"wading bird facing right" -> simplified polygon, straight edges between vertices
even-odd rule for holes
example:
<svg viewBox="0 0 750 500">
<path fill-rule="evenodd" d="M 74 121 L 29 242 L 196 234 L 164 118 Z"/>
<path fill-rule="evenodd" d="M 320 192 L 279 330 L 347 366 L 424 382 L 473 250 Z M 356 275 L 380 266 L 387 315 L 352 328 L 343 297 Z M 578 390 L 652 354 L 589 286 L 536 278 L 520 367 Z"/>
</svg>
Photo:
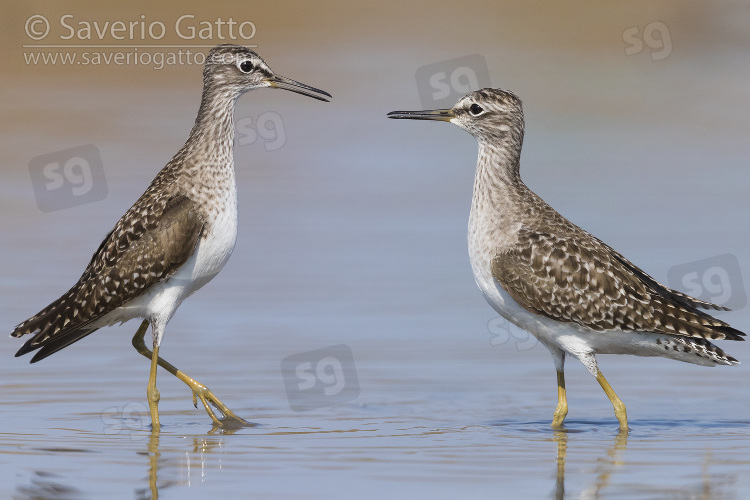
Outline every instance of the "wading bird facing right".
<svg viewBox="0 0 750 500">
<path fill-rule="evenodd" d="M 152 359 L 147 394 L 153 429 L 159 429 L 158 403 L 160 398 L 156 385 L 156 367 L 161 366 L 187 384 L 193 393 L 193 404 L 199 399 L 217 427 L 251 425 L 230 410 L 206 387 L 162 359 L 158 354 L 165 327 L 182 301 L 216 276 L 230 257 L 235 244 L 237 231 L 237 206 L 233 156 L 234 126 L 233 115 L 236 99 L 249 90 L 266 87 L 285 89 L 324 101 L 331 97 L 328 93 L 275 74 L 256 53 L 243 46 L 225 44 L 214 47 L 207 57 L 203 73 L 203 95 L 195 123 L 185 144 L 157 175 L 145 192 L 120 219 L 98 248 L 80 279 L 69 291 L 34 316 L 17 326 L 10 336 L 32 335 L 15 356 L 38 350 L 30 362 L 36 362 L 74 343 L 102 327 L 136 318 L 144 319 L 132 342 L 140 354 Z M 152 327 L 153 350 L 147 349 L 144 339 L 149 323 Z M 216 407 L 224 416 L 220 421 L 210 406 Z"/>
</svg>

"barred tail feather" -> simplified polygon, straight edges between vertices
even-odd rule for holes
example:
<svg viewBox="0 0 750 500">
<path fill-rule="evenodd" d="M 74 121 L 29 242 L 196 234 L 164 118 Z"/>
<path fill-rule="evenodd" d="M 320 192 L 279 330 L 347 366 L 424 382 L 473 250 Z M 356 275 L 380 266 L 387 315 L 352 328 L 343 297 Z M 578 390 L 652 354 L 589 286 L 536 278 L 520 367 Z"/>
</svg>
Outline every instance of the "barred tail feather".
<svg viewBox="0 0 750 500">
<path fill-rule="evenodd" d="M 661 337 L 656 342 L 659 349 L 663 348 L 667 352 L 661 351 L 663 356 L 682 361 L 706 366 L 723 365 L 736 365 L 740 363 L 737 359 L 730 355 L 708 340 L 694 337 L 687 337 L 676 335 L 671 335 L 668 337 Z"/>
<path fill-rule="evenodd" d="M 26 335 L 33 335 L 18 351 L 14 356 L 18 357 L 41 348 L 41 350 L 31 359 L 32 364 L 83 338 L 97 329 L 88 326 L 93 318 L 85 320 L 78 312 L 77 296 L 80 289 L 79 283 L 59 298 L 35 315 L 16 326 L 10 335 L 17 338 Z"/>
</svg>

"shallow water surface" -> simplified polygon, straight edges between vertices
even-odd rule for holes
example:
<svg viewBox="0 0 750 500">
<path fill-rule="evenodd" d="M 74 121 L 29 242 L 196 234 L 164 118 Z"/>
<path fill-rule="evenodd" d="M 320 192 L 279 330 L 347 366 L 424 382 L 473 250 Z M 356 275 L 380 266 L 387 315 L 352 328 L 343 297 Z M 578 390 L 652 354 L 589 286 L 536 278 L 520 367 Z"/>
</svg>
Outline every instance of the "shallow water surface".
<svg viewBox="0 0 750 500">
<path fill-rule="evenodd" d="M 397 349 L 384 349 L 380 343 L 359 340 L 351 343 L 361 394 L 356 400 L 302 412 L 290 410 L 291 396 L 284 389 L 279 363 L 288 353 L 261 338 L 243 353 L 236 349 L 246 335 L 223 334 L 220 342 L 203 346 L 204 358 L 183 369 L 209 385 L 233 410 L 256 425 L 235 431 L 212 428 L 204 410 L 192 408 L 188 390 L 164 373 L 160 377 L 162 431 L 151 433 L 144 392 L 148 362 L 128 349 L 121 331 L 80 355 L 99 358 L 70 365 L 63 355 L 47 366 L 16 365 L 6 378 L 24 382 L 2 385 L 4 419 L 14 431 L 3 433 L 0 474 L 3 497 L 26 498 L 148 498 L 156 492 L 164 498 L 200 498 L 218 492 L 229 497 L 298 498 L 349 497 L 378 498 L 385 494 L 438 498 L 483 497 L 741 498 L 750 488 L 750 423 L 738 409 L 744 383 L 735 378 L 723 381 L 722 372 L 673 363 L 603 357 L 602 364 L 629 409 L 631 431 L 621 435 L 607 399 L 582 367 L 570 364 L 568 382 L 570 409 L 565 431 L 554 431 L 548 427 L 554 405 L 554 374 L 548 354 L 538 346 L 516 355 L 505 348 L 471 348 L 447 342 L 426 346 L 407 340 Z M 201 345 L 200 335 L 186 334 L 177 349 L 163 349 L 177 365 L 180 356 L 189 356 L 191 342 Z M 692 387 L 681 381 L 703 376 L 717 387 Z"/>
</svg>

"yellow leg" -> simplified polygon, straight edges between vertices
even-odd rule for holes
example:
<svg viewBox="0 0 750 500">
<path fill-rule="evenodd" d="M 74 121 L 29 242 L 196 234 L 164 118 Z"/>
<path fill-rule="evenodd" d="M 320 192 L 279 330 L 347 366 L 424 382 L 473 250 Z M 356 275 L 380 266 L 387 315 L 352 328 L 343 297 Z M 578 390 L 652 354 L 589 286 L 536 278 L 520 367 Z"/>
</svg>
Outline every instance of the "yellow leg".
<svg viewBox="0 0 750 500">
<path fill-rule="evenodd" d="M 152 423 L 152 427 L 153 431 L 158 433 L 160 427 L 158 409 L 158 403 L 160 399 L 160 395 L 156 385 L 157 362 L 159 346 L 154 344 L 153 353 L 151 357 L 151 365 L 149 381 L 147 387 L 147 397 Z"/>
<path fill-rule="evenodd" d="M 600 370 L 596 377 L 597 380 L 609 398 L 614 408 L 615 415 L 619 422 L 621 432 L 627 432 L 628 430 L 626 408 L 624 404 L 616 394 L 604 377 Z"/>
<path fill-rule="evenodd" d="M 564 371 L 558 369 L 557 373 L 558 395 L 558 404 L 554 413 L 553 420 L 551 426 L 555 429 L 561 428 L 564 420 L 568 412 L 568 408 L 565 384 Z"/>
<path fill-rule="evenodd" d="M 152 422 L 158 427 L 158 410 L 154 410 L 157 405 L 151 406 L 152 386 L 157 402 L 159 396 L 155 386 L 156 370 L 157 364 L 171 373 L 188 386 L 193 393 L 193 404 L 197 409 L 197 400 L 200 399 L 206 411 L 216 425 L 222 427 L 236 427 L 253 425 L 235 414 L 227 407 L 206 387 L 179 370 L 158 355 L 158 346 L 154 346 L 153 352 L 146 347 L 144 337 L 149 323 L 145 319 L 141 326 L 133 337 L 132 344 L 138 352 L 152 361 L 151 375 L 149 383 L 149 401 L 152 417 Z M 215 407 L 222 413 L 224 418 L 218 419 L 210 405 Z M 156 411 L 156 420 L 153 419 Z"/>
</svg>

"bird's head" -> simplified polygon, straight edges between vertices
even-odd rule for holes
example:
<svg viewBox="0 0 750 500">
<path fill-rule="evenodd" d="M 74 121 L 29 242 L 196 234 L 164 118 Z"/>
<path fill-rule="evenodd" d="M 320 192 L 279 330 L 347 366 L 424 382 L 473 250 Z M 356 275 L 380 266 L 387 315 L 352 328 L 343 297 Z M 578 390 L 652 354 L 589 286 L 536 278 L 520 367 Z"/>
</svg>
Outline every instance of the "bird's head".
<svg viewBox="0 0 750 500">
<path fill-rule="evenodd" d="M 236 98 L 244 93 L 255 88 L 268 87 L 288 90 L 320 100 L 327 102 L 332 96 L 326 92 L 279 75 L 275 74 L 257 53 L 243 46 L 228 44 L 222 44 L 211 49 L 205 63 L 203 77 L 206 88 L 214 89 L 219 92 L 227 92 Z"/>
<path fill-rule="evenodd" d="M 419 111 L 395 111 L 388 114 L 388 118 L 401 119 L 413 119 L 447 121 L 455 124 L 473 135 L 481 143 L 496 145 L 511 141 L 520 147 L 522 143 L 524 130 L 524 121 L 521 101 L 513 92 L 490 88 L 486 88 L 465 94 L 451 109 L 443 109 Z"/>
</svg>

